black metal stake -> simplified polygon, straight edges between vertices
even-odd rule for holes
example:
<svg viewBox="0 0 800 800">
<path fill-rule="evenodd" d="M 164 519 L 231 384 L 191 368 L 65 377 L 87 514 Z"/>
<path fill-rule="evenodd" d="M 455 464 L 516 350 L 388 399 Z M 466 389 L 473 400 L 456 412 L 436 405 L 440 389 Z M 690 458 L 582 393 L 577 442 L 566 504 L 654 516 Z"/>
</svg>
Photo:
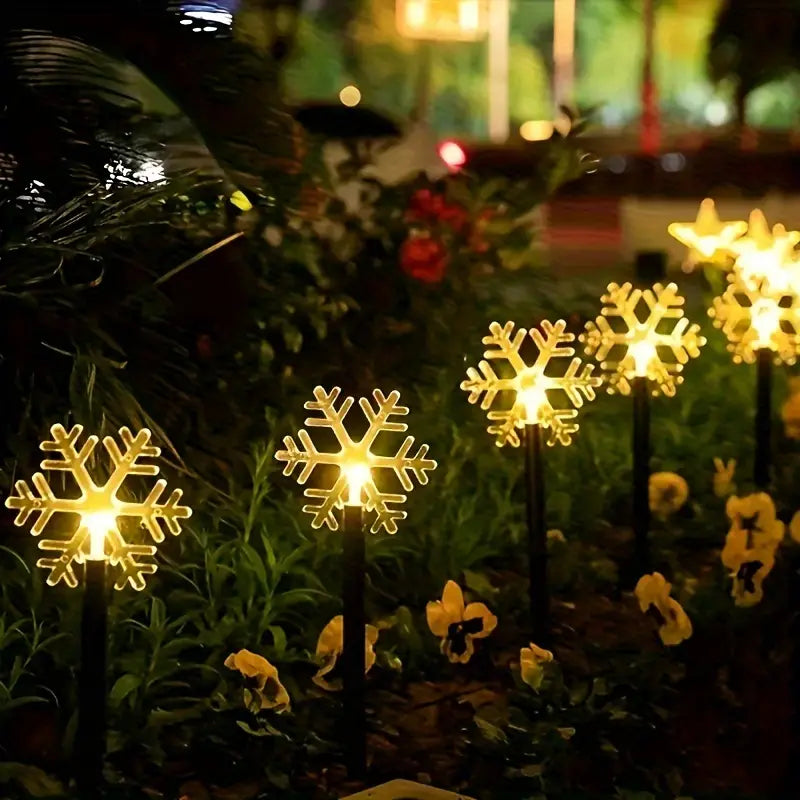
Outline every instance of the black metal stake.
<svg viewBox="0 0 800 800">
<path fill-rule="evenodd" d="M 650 415 L 648 378 L 641 376 L 635 376 L 632 381 L 633 409 L 633 522 L 635 545 L 635 558 L 636 578 L 649 571 L 650 561 L 649 532 L 650 522 L 649 489 L 650 467 Z"/>
<path fill-rule="evenodd" d="M 346 718 L 342 727 L 345 737 L 345 757 L 349 777 L 355 779 L 363 778 L 366 772 L 365 651 L 365 633 L 366 619 L 364 603 L 365 571 L 365 543 L 362 506 L 349 504 L 344 506 L 343 545 L 344 574 L 343 579 L 343 648 L 342 659 L 343 681 L 343 699 Z"/>
<path fill-rule="evenodd" d="M 771 418 L 772 364 L 772 351 L 768 348 L 759 348 L 757 352 L 757 377 L 756 400 L 755 435 L 754 481 L 757 488 L 766 489 L 770 483 L 771 461 Z"/>
<path fill-rule="evenodd" d="M 543 467 L 541 426 L 537 424 L 525 424 L 524 431 L 527 526 L 528 530 L 529 576 L 529 604 L 533 641 L 539 644 L 545 644 L 549 637 L 549 595 L 547 577 L 547 542 L 545 512 L 544 474 Z"/>
<path fill-rule="evenodd" d="M 107 609 L 106 564 L 104 559 L 87 559 L 84 563 L 84 588 L 81 633 L 81 658 L 79 678 L 79 712 L 76 739 L 76 779 L 81 798 L 92 798 L 101 796 L 103 782 L 103 766 L 106 748 L 107 656 Z"/>
</svg>

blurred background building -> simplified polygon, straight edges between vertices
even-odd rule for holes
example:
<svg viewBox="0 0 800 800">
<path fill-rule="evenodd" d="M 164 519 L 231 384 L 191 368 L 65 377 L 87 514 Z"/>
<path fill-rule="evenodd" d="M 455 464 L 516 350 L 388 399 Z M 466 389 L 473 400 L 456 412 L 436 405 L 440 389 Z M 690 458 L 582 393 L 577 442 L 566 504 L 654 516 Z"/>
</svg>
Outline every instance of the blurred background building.
<svg viewBox="0 0 800 800">
<path fill-rule="evenodd" d="M 582 109 L 594 109 L 593 131 L 638 139 L 643 109 L 643 70 L 645 65 L 647 9 L 652 9 L 652 82 L 660 132 L 666 143 L 688 138 L 690 145 L 696 131 L 713 133 L 735 121 L 737 111 L 736 80 L 724 77 L 724 64 L 717 69 L 719 81 L 713 83 L 709 73 L 709 43 L 725 0 L 367 0 L 307 0 L 285 88 L 295 101 L 335 99 L 345 85 L 357 85 L 365 105 L 399 115 L 424 115 L 439 134 L 480 140 L 490 138 L 493 122 L 490 98 L 498 93 L 507 97 L 508 129 L 512 136 L 539 136 L 544 128 L 526 123 L 553 120 L 559 103 L 570 103 Z M 771 78 L 747 94 L 747 121 L 751 126 L 769 131 L 789 131 L 797 125 L 799 108 L 796 71 L 776 68 Z M 505 30 L 506 42 L 498 45 L 497 38 Z M 496 71 L 505 68 L 501 85 Z"/>
</svg>

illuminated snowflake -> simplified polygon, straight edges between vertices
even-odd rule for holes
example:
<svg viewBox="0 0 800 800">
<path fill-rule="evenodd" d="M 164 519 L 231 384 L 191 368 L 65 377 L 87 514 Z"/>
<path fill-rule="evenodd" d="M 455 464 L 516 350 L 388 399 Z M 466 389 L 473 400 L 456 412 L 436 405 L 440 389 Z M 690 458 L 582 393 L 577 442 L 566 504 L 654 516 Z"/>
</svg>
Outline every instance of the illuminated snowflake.
<svg viewBox="0 0 800 800">
<path fill-rule="evenodd" d="M 699 333 L 699 324 L 690 324 L 683 311 L 684 300 L 674 282 L 664 286 L 656 284 L 650 289 L 634 289 L 631 283 L 620 285 L 611 282 L 601 300 L 605 304 L 596 320 L 587 322 L 585 332 L 579 337 L 587 354 L 595 356 L 607 378 L 609 392 L 618 391 L 626 396 L 631 390 L 631 381 L 637 374 L 646 377 L 655 384 L 653 394 L 675 395 L 677 387 L 683 380 L 681 371 L 690 358 L 697 357 L 706 340 Z"/>
<path fill-rule="evenodd" d="M 174 489 L 165 503 L 158 503 L 168 483 L 163 479 L 157 480 L 143 502 L 120 500 L 118 493 L 129 476 L 156 476 L 159 472 L 158 465 L 139 461 L 160 457 L 160 448 L 150 444 L 151 432 L 144 428 L 134 436 L 126 426 L 119 429 L 122 451 L 113 437 L 105 436 L 102 442 L 111 462 L 112 471 L 105 483 L 96 484 L 87 466 L 99 441 L 98 436 L 90 435 L 78 450 L 77 445 L 84 427 L 75 424 L 69 432 L 59 423 L 51 427 L 51 439 L 40 444 L 43 452 L 57 454 L 41 462 L 41 469 L 65 472 L 71 475 L 80 493 L 78 497 L 66 498 L 57 496 L 44 474 L 37 471 L 32 478 L 33 490 L 24 479 L 16 481 L 14 494 L 6 499 L 5 506 L 17 510 L 15 525 L 24 526 L 32 515 L 36 518 L 30 529 L 32 535 L 39 536 L 58 513 L 79 515 L 78 525 L 69 538 L 40 540 L 39 549 L 56 555 L 40 558 L 36 565 L 51 571 L 46 581 L 52 586 L 61 581 L 74 588 L 79 584 L 74 569 L 75 563 L 82 563 L 90 552 L 90 529 L 100 521 L 105 527 L 105 556 L 118 573 L 115 588 L 122 589 L 128 582 L 136 591 L 145 588 L 144 576 L 156 572 L 157 566 L 144 560 L 156 554 L 155 545 L 129 543 L 117 525 L 118 517 L 136 518 L 157 545 L 165 539 L 160 523 L 162 519 L 168 532 L 176 536 L 181 532 L 180 520 L 190 517 L 191 509 L 179 504 L 183 491 Z"/>
<path fill-rule="evenodd" d="M 800 349 L 800 297 L 792 290 L 781 290 L 766 280 L 755 283 L 743 280 L 740 276 L 732 275 L 724 293 L 714 299 L 709 314 L 715 326 L 721 329 L 728 339 L 728 349 L 733 355 L 734 363 L 755 363 L 757 349 L 768 348 L 774 352 L 776 363 L 794 364 Z"/>
<path fill-rule="evenodd" d="M 367 423 L 367 430 L 360 439 L 354 441 L 345 424 L 345 418 L 355 402 L 354 397 L 345 397 L 337 409 L 336 404 L 342 390 L 336 386 L 329 392 L 318 386 L 313 390 L 314 400 L 306 402 L 304 408 L 320 413 L 305 420 L 308 427 L 328 428 L 333 434 L 340 449 L 333 452 L 323 452 L 317 449 L 308 431 L 301 429 L 297 435 L 299 446 L 291 436 L 284 437 L 285 450 L 276 452 L 276 459 L 286 463 L 282 474 L 290 476 L 298 465 L 303 465 L 296 480 L 301 486 L 308 481 L 316 467 L 326 465 L 338 468 L 338 473 L 328 488 L 309 487 L 305 491 L 306 497 L 319 501 L 304 506 L 303 511 L 313 515 L 312 527 L 319 528 L 326 524 L 333 531 L 339 527 L 335 511 L 347 502 L 348 492 L 352 493 L 354 480 L 358 482 L 359 503 L 361 490 L 365 495 L 364 509 L 375 514 L 370 530 L 376 534 L 382 526 L 390 535 L 397 532 L 397 521 L 405 518 L 408 513 L 396 507 L 407 501 L 406 494 L 380 491 L 373 477 L 376 470 L 389 470 L 394 474 L 403 490 L 407 492 L 414 488 L 412 476 L 423 486 L 429 481 L 426 472 L 436 467 L 436 461 L 426 457 L 429 447 L 421 444 L 415 454 L 409 455 L 415 438 L 407 436 L 394 455 L 377 455 L 370 450 L 382 432 L 406 432 L 407 424 L 389 418 L 408 414 L 408 407 L 398 406 L 399 392 L 393 390 L 387 397 L 378 389 L 373 391 L 374 404 L 366 397 L 359 398 L 359 404 Z"/>
<path fill-rule="evenodd" d="M 515 324 L 509 321 L 503 326 L 496 322 L 491 323 L 489 335 L 482 340 L 488 347 L 477 369 L 470 367 L 467 372 L 467 379 L 461 383 L 461 389 L 468 392 L 470 404 L 480 402 L 491 423 L 487 430 L 496 437 L 497 446 L 508 444 L 515 447 L 520 445 L 518 429 L 523 427 L 533 412 L 537 415 L 536 422 L 549 431 L 548 444 L 552 446 L 557 442 L 567 446 L 579 428 L 576 418 L 584 399 L 594 400 L 595 390 L 602 382 L 600 376 L 592 376 L 594 365 L 582 365 L 581 359 L 574 356 L 574 347 L 568 346 L 575 338 L 573 334 L 565 332 L 566 324 L 562 319 L 553 324 L 545 319 L 540 327 L 529 330 L 521 328 L 514 333 Z M 520 351 L 529 333 L 539 353 L 531 366 L 526 362 Z M 571 358 L 565 373 L 559 376 L 546 373 L 553 359 Z M 548 392 L 561 391 L 571 403 L 569 408 L 556 408 L 551 404 Z M 510 407 L 503 409 L 492 409 L 496 396 L 501 392 L 512 393 Z M 509 375 L 502 377 L 498 375 L 489 361 L 507 361 Z"/>
</svg>

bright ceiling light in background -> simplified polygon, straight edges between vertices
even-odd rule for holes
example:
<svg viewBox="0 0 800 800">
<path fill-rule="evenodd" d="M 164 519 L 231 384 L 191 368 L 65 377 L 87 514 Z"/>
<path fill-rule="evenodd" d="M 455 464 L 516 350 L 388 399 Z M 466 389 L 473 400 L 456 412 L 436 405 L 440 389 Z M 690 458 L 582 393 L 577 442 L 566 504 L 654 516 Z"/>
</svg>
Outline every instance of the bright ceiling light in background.
<svg viewBox="0 0 800 800">
<path fill-rule="evenodd" d="M 463 148 L 455 141 L 449 140 L 441 143 L 438 151 L 441 158 L 447 166 L 454 170 L 459 169 L 465 165 L 467 160 L 466 154 Z"/>
<path fill-rule="evenodd" d="M 730 111 L 727 104 L 722 99 L 714 99 L 705 107 L 704 116 L 707 122 L 713 126 L 721 126 L 730 120 Z"/>
<path fill-rule="evenodd" d="M 521 125 L 519 131 L 522 138 L 527 141 L 542 141 L 550 139 L 553 135 L 554 127 L 553 122 L 548 120 L 528 120 Z"/>
<path fill-rule="evenodd" d="M 476 41 L 487 35 L 489 4 L 486 0 L 395 0 L 396 8 L 396 26 L 400 34 L 411 38 L 429 40 Z M 491 5 L 496 5 L 501 0 L 491 0 Z"/>
<path fill-rule="evenodd" d="M 342 104 L 348 107 L 354 107 L 358 105 L 362 99 L 362 95 L 359 89 L 354 85 L 347 85 L 339 92 L 339 98 Z"/>
<path fill-rule="evenodd" d="M 478 0 L 461 0 L 458 10 L 459 26 L 461 30 L 465 32 L 472 31 L 479 32 L 481 21 L 480 6 Z"/>
</svg>

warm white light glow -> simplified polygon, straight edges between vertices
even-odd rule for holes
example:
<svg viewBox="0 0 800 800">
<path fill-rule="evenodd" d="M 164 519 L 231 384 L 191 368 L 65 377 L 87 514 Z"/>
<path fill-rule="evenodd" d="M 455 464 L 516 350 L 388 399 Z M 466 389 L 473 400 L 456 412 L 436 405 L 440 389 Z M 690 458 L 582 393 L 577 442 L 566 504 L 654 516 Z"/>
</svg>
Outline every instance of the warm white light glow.
<svg viewBox="0 0 800 800">
<path fill-rule="evenodd" d="M 545 389 L 540 386 L 533 386 L 528 388 L 518 391 L 517 396 L 518 400 L 523 406 L 525 410 L 525 424 L 535 424 L 539 422 L 541 409 L 547 404 L 547 397 Z"/>
<path fill-rule="evenodd" d="M 638 342 L 633 343 L 629 346 L 628 353 L 632 358 L 634 363 L 634 372 L 637 377 L 646 377 L 648 372 L 648 368 L 650 364 L 657 355 L 655 346 L 650 340 L 643 340 Z"/>
<path fill-rule="evenodd" d="M 520 136 L 527 141 L 543 141 L 551 138 L 554 130 L 554 123 L 548 120 L 530 120 L 523 123 L 520 127 Z"/>
<path fill-rule="evenodd" d="M 420 28 L 424 27 L 427 19 L 427 0 L 407 0 L 405 7 L 405 23 L 410 28 Z"/>
<path fill-rule="evenodd" d="M 458 12 L 459 20 L 459 27 L 464 31 L 477 31 L 480 27 L 480 9 L 478 0 L 460 0 Z"/>
<path fill-rule="evenodd" d="M 348 107 L 354 107 L 358 105 L 362 98 L 360 90 L 355 85 L 347 85 L 339 92 L 339 98 L 342 104 Z"/>
<path fill-rule="evenodd" d="M 347 504 L 358 506 L 362 505 L 362 492 L 364 487 L 371 479 L 371 473 L 368 465 L 361 462 L 358 462 L 342 466 L 342 471 L 347 480 L 348 486 L 348 499 Z"/>
<path fill-rule="evenodd" d="M 706 107 L 704 113 L 705 118 L 708 123 L 713 126 L 720 126 L 726 123 L 731 118 L 730 110 L 727 104 L 722 99 L 713 99 Z"/>
<path fill-rule="evenodd" d="M 466 154 L 462 147 L 457 142 L 451 141 L 445 141 L 439 145 L 439 154 L 443 161 L 452 169 L 458 169 L 466 164 Z"/>
<path fill-rule="evenodd" d="M 108 532 L 116 528 L 116 518 L 114 514 L 110 512 L 94 512 L 82 516 L 82 522 L 89 531 L 90 539 L 90 546 L 89 559 L 94 560 L 103 560 L 105 557 L 105 540 Z"/>
<path fill-rule="evenodd" d="M 757 337 L 752 344 L 755 349 L 771 347 L 773 334 L 780 328 L 781 310 L 777 302 L 770 298 L 761 298 L 752 305 L 751 312 L 751 326 Z"/>
</svg>

